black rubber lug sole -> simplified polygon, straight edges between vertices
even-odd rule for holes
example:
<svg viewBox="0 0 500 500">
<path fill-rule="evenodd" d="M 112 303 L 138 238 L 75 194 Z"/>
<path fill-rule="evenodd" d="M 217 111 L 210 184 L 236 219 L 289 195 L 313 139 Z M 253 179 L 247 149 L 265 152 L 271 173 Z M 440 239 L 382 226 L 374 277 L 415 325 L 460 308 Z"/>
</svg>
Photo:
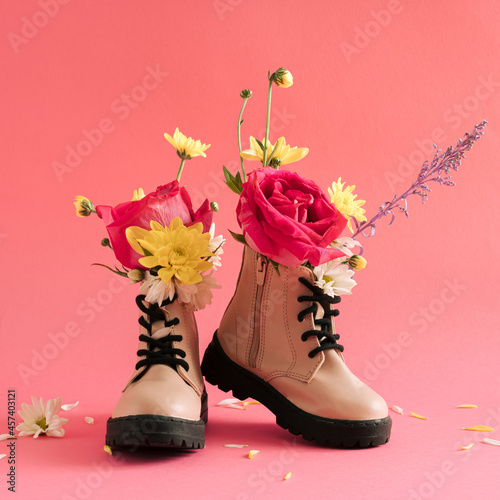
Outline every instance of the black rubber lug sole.
<svg viewBox="0 0 500 500">
<path fill-rule="evenodd" d="M 194 421 L 172 417 L 144 414 L 146 415 L 134 415 L 108 419 L 107 423 L 106 444 L 112 448 L 164 447 L 180 449 L 199 449 L 205 447 L 205 424 L 203 420 Z"/>
<path fill-rule="evenodd" d="M 305 440 L 314 441 L 318 444 L 324 446 L 342 448 L 360 448 L 373 447 L 387 443 L 389 439 L 392 423 L 390 416 L 382 419 L 366 420 L 352 420 L 330 419 L 311 414 L 302 410 L 292 403 L 267 382 L 232 361 L 225 353 L 220 345 L 216 332 L 205 353 L 201 367 L 203 374 L 208 382 L 225 392 L 231 391 L 235 397 L 241 400 L 252 398 L 260 402 L 275 414 L 277 424 L 294 435 L 301 435 Z"/>
</svg>

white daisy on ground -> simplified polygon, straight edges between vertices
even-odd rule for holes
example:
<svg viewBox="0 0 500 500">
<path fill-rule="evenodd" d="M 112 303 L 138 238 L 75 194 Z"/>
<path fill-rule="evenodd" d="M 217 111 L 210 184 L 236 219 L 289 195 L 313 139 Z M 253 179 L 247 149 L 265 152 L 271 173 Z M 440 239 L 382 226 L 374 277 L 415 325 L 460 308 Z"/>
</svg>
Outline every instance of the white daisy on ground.
<svg viewBox="0 0 500 500">
<path fill-rule="evenodd" d="M 15 428 L 19 431 L 19 436 L 28 436 L 32 435 L 35 439 L 41 434 L 45 434 L 49 436 L 58 437 L 63 437 L 66 431 L 61 427 L 67 423 L 70 419 L 59 417 L 58 414 L 61 410 L 62 398 L 50 399 L 45 403 L 41 397 L 39 401 L 35 397 L 31 396 L 32 406 L 22 402 L 22 409 L 17 412 L 24 421 Z"/>
</svg>

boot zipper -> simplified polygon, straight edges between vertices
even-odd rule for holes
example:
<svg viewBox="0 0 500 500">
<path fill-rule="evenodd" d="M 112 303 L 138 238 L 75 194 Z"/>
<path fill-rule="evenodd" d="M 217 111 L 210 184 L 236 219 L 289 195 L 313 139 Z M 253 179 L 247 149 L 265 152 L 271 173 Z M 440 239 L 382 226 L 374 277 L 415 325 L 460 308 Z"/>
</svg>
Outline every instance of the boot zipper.
<svg viewBox="0 0 500 500">
<path fill-rule="evenodd" d="M 262 304 L 263 286 L 265 281 L 267 270 L 268 261 L 265 257 L 259 254 L 258 256 L 256 278 L 257 289 L 256 291 L 253 324 L 252 340 L 249 355 L 249 366 L 255 369 L 256 365 L 257 357 L 260 344 L 260 325 Z"/>
</svg>

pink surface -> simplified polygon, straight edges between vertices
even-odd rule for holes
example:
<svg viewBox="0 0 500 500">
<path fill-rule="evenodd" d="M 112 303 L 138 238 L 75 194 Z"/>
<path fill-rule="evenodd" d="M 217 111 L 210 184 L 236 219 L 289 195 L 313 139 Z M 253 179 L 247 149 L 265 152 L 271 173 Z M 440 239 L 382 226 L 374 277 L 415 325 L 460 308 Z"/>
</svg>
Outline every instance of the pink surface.
<svg viewBox="0 0 500 500">
<path fill-rule="evenodd" d="M 499 27 L 498 2 L 401 2 L 397 0 L 330 2 L 216 0 L 212 2 L 27 1 L 9 3 L 1 19 L 2 97 L 2 155 L 0 249 L 2 253 L 0 434 L 7 429 L 7 389 L 16 389 L 18 406 L 32 395 L 81 402 L 69 415 L 65 438 L 20 439 L 17 444 L 17 498 L 344 498 L 349 499 L 498 498 L 500 449 L 479 443 L 481 436 L 460 428 L 481 423 L 495 428 L 490 437 L 500 439 L 498 308 L 498 165 L 500 104 Z M 137 334 L 136 290 L 91 262 L 114 263 L 110 251 L 98 245 L 105 232 L 100 220 L 76 219 L 72 204 L 74 194 L 86 195 L 96 203 L 114 204 L 128 199 L 138 186 L 148 191 L 174 178 L 179 161 L 162 133 L 180 130 L 211 145 L 206 158 L 187 163 L 183 177 L 197 206 L 204 196 L 218 200 L 217 226 L 226 236 L 237 227 L 234 211 L 238 198 L 221 184 L 221 165 L 237 169 L 236 125 L 241 88 L 253 89 L 243 124 L 244 148 L 250 134 L 263 137 L 267 72 L 283 65 L 294 74 L 294 87 L 274 90 L 271 139 L 284 134 L 289 144 L 310 147 L 309 157 L 291 167 L 325 188 L 340 176 L 356 188 L 371 215 L 382 201 L 405 188 L 423 160 L 431 155 L 432 141 L 445 149 L 483 118 L 490 120 L 485 134 L 462 165 L 454 189 L 435 186 L 424 208 L 417 199 L 409 200 L 411 220 L 399 217 L 389 230 L 380 223 L 377 235 L 364 243 L 369 266 L 359 274 L 353 296 L 343 299 L 337 324 L 349 366 L 393 404 L 429 417 L 427 422 L 396 414 L 390 444 L 371 450 L 328 450 L 298 440 L 277 426 L 267 409 L 253 404 L 243 411 L 212 407 L 225 396 L 211 387 L 207 448 L 195 453 L 157 453 L 110 457 L 102 452 L 105 422 L 134 364 Z M 242 247 L 228 239 L 218 277 L 224 288 L 216 292 L 213 306 L 198 314 L 203 352 L 234 289 Z M 262 452 L 252 460 L 244 458 L 245 450 L 223 448 L 223 443 L 244 443 Z M 0 497 L 7 498 L 7 459 L 0 460 Z M 460 403 L 477 403 L 478 410 L 455 410 Z M 470 451 L 457 451 L 459 444 L 477 443 Z M 96 418 L 94 427 L 82 421 L 87 414 Z M 292 478 L 285 483 L 281 477 L 291 470 Z"/>
</svg>

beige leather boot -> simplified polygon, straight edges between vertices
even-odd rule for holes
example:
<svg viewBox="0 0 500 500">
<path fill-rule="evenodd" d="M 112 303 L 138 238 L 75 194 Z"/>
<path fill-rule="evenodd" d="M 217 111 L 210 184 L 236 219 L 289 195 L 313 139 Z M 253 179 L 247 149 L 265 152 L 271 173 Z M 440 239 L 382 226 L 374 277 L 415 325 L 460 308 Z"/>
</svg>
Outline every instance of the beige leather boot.
<svg viewBox="0 0 500 500">
<path fill-rule="evenodd" d="M 185 448 L 203 448 L 205 440 L 205 424 L 207 420 L 207 397 L 200 368 L 198 340 L 198 334 L 192 306 L 173 300 L 164 300 L 162 307 L 146 302 L 144 295 L 139 295 L 136 300 L 138 307 L 143 313 L 139 320 L 140 328 L 138 359 L 135 370 L 113 411 L 112 416 L 107 423 L 106 444 L 111 447 L 126 447 L 151 446 Z"/>
<path fill-rule="evenodd" d="M 305 267 L 288 268 L 280 265 L 278 274 L 267 258 L 245 246 L 242 266 L 235 293 L 205 354 L 201 369 L 207 381 L 226 392 L 231 390 L 238 399 L 254 398 L 269 408 L 276 416 L 277 424 L 296 435 L 301 434 L 307 440 L 313 440 L 322 445 L 348 447 L 364 447 L 380 445 L 388 441 L 391 428 L 391 421 L 385 401 L 349 371 L 342 355 L 343 347 L 336 342 L 340 336 L 334 332 L 333 317 L 339 313 L 330 306 L 341 301 L 339 297 L 332 298 L 315 286 L 312 271 Z"/>
</svg>

